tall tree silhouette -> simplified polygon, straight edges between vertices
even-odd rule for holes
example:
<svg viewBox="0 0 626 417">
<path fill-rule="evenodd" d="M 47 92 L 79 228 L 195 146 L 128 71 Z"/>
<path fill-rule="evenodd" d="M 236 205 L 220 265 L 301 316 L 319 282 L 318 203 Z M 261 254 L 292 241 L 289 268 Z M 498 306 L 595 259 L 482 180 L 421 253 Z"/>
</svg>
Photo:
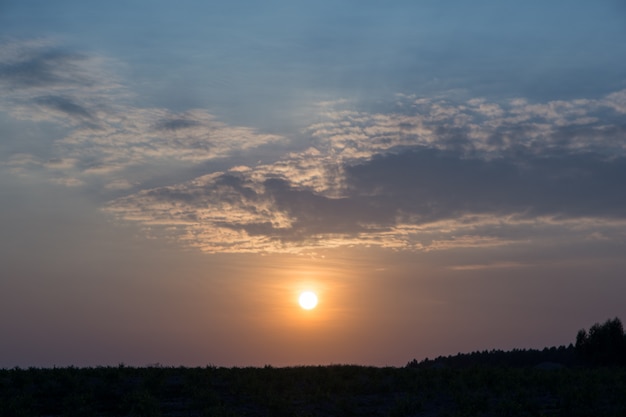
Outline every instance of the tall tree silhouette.
<svg viewBox="0 0 626 417">
<path fill-rule="evenodd" d="M 607 366 L 614 365 L 626 365 L 626 336 L 621 321 L 617 318 L 607 320 L 604 324 L 595 323 L 588 331 L 582 329 L 577 333 L 575 348 L 578 355 L 584 362 L 593 365 Z"/>
</svg>

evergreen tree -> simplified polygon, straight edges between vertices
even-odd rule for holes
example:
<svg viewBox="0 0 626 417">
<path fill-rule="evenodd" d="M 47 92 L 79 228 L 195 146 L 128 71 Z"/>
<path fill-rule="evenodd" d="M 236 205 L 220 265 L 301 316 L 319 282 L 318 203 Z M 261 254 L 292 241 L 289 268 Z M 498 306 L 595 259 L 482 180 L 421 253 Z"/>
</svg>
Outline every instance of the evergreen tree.
<svg viewBox="0 0 626 417">
<path fill-rule="evenodd" d="M 582 361 L 588 364 L 597 366 L 626 365 L 626 336 L 621 321 L 617 318 L 607 320 L 604 324 L 595 323 L 588 331 L 582 329 L 577 333 L 575 348 L 578 355 Z"/>
</svg>

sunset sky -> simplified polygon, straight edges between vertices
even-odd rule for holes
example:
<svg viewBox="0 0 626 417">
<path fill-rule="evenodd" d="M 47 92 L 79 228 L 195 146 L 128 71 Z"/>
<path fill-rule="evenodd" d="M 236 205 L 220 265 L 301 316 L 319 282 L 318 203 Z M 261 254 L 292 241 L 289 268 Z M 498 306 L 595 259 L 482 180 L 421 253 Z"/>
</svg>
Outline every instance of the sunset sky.
<svg viewBox="0 0 626 417">
<path fill-rule="evenodd" d="M 100 365 L 275 366 L 341 363 L 402 366 L 412 359 L 489 349 L 538 348 L 572 343 L 578 330 L 613 317 L 626 317 L 626 4 L 622 0 L 480 1 L 390 0 L 233 0 L 229 1 L 165 0 L 0 0 L 0 367 L 96 366 Z M 303 290 L 315 291 L 320 303 L 309 312 L 297 306 Z"/>
</svg>

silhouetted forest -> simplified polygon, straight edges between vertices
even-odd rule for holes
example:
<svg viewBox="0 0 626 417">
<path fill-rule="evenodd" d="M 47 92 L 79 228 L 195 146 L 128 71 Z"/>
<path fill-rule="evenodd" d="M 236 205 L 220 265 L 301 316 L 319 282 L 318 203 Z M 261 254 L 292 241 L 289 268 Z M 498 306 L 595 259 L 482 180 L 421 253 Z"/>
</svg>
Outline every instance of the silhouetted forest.
<svg viewBox="0 0 626 417">
<path fill-rule="evenodd" d="M 270 367 L 230 368 L 215 367 L 193 368 L 155 366 L 136 368 L 121 365 L 117 367 L 29 369 L 0 369 L 0 417 L 122 416 L 171 417 L 229 416 L 233 417 L 356 416 L 410 417 L 415 416 L 556 416 L 579 417 L 588 416 L 621 417 L 626 416 L 626 395 L 625 336 L 621 322 L 617 318 L 578 332 L 575 344 L 538 350 L 486 351 L 409 362 L 405 367 L 374 367 L 347 365 L 309 366 L 279 368 Z"/>
<path fill-rule="evenodd" d="M 604 324 L 595 323 L 589 330 L 581 329 L 576 336 L 575 344 L 571 343 L 567 346 L 545 348 L 541 350 L 533 349 L 514 349 L 510 351 L 494 350 L 479 351 L 448 356 L 440 356 L 432 360 L 427 358 L 419 362 L 414 359 L 408 363 L 407 367 L 419 368 L 438 367 L 465 368 L 475 366 L 504 367 L 521 368 L 538 367 L 542 368 L 608 366 L 626 366 L 626 336 L 620 318 L 608 319 Z"/>
<path fill-rule="evenodd" d="M 486 367 L 499 367 L 526 368 L 552 364 L 554 367 L 563 366 L 567 367 L 579 365 L 581 363 L 577 354 L 574 346 L 571 344 L 567 346 L 552 347 L 540 350 L 534 349 L 514 349 L 510 351 L 496 350 L 491 350 L 479 351 L 468 353 L 460 353 L 450 356 L 440 356 L 434 359 L 427 358 L 419 362 L 414 359 L 407 364 L 407 367 L 432 367 L 439 368 L 443 367 L 458 368 L 466 368 L 475 366 Z"/>
</svg>

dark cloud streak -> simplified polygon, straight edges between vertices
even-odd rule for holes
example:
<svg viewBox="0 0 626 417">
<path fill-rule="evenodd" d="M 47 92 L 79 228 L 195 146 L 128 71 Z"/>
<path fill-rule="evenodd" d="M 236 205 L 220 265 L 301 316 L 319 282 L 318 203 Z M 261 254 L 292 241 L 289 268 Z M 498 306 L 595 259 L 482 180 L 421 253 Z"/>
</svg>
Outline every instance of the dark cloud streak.
<svg viewBox="0 0 626 417">
<path fill-rule="evenodd" d="M 44 87 L 51 88 L 70 85 L 88 87 L 94 85 L 94 81 L 76 72 L 87 59 L 85 56 L 56 49 L 40 48 L 35 48 L 28 50 L 24 50 L 11 62 L 0 64 L 0 78 L 13 84 L 14 88 Z"/>
<path fill-rule="evenodd" d="M 90 111 L 70 98 L 59 96 L 50 96 L 39 97 L 34 101 L 38 104 L 61 112 L 71 118 L 76 118 L 83 121 L 90 122 L 94 120 L 94 118 Z"/>
<path fill-rule="evenodd" d="M 626 158 L 620 157 L 608 160 L 605 156 L 592 153 L 539 155 L 529 153 L 489 160 L 465 157 L 458 152 L 427 149 L 419 149 L 400 153 L 377 156 L 370 161 L 346 168 L 347 178 L 353 193 L 369 195 L 391 216 L 399 211 L 404 211 L 429 221 L 467 214 L 523 214 L 527 216 L 540 216 L 544 215 L 570 217 L 594 216 L 626 218 L 626 196 L 623 192 L 623 185 L 626 178 Z"/>
<path fill-rule="evenodd" d="M 156 128 L 160 130 L 173 131 L 185 129 L 201 125 L 197 121 L 185 119 L 172 119 L 170 120 L 166 120 L 156 124 Z"/>
</svg>

